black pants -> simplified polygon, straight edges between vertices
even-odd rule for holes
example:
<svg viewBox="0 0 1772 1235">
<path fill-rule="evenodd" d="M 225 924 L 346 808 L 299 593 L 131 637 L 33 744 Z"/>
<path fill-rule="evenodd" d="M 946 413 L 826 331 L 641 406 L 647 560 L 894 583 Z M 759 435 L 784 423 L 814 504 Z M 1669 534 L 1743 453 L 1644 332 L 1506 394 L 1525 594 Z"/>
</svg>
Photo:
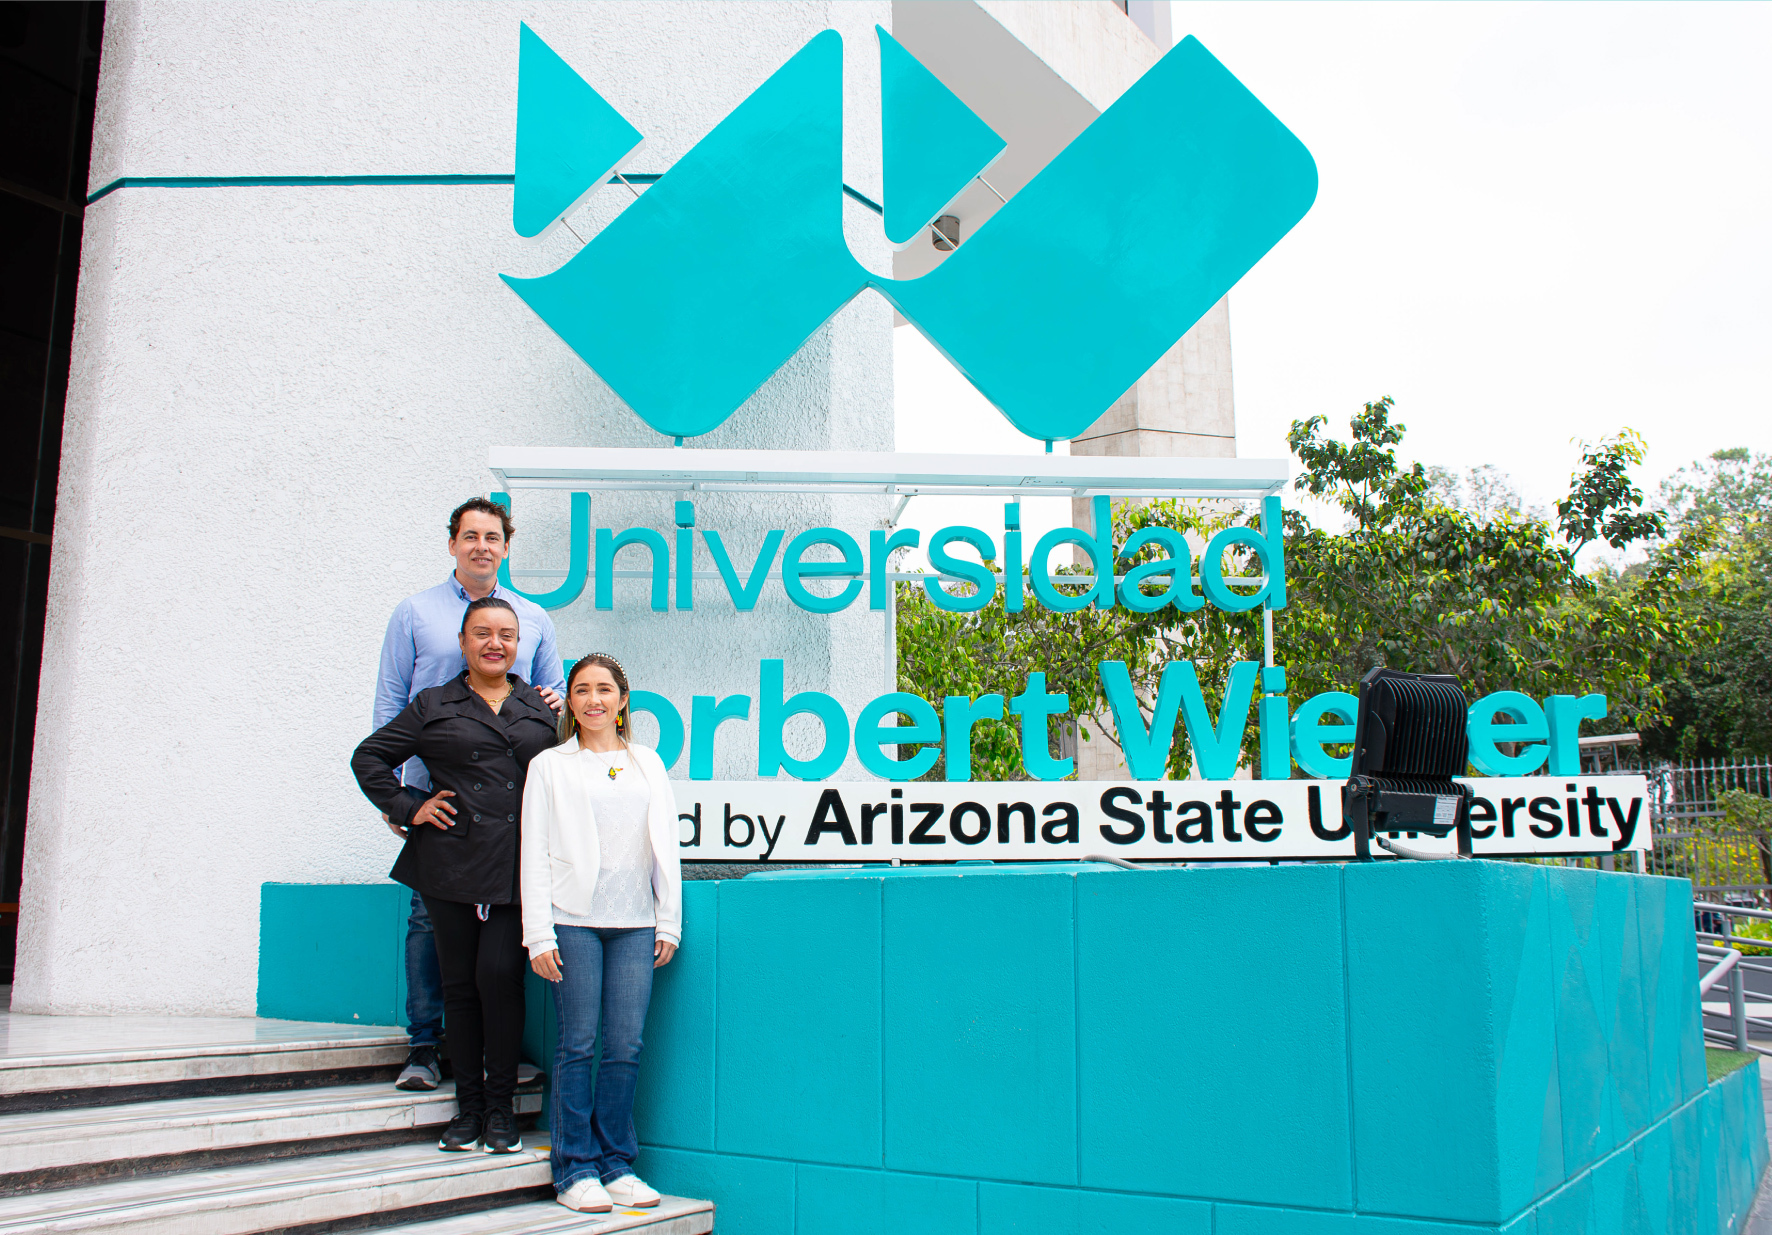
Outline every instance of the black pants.
<svg viewBox="0 0 1772 1235">
<path fill-rule="evenodd" d="M 477 906 L 423 897 L 432 922 L 443 987 L 447 1036 L 460 1112 L 482 1114 L 495 1110 L 511 1111 L 523 1036 L 526 956 L 522 943 L 521 908 L 517 905 L 491 905 L 487 921 L 479 920 Z"/>
</svg>

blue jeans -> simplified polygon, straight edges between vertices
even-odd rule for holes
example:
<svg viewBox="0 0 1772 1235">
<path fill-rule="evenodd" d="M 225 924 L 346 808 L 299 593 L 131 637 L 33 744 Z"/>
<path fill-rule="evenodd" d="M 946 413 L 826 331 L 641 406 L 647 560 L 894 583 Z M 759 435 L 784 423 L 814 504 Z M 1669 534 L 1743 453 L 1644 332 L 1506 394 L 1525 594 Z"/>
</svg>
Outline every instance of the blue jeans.
<svg viewBox="0 0 1772 1235">
<path fill-rule="evenodd" d="M 412 892 L 405 956 L 407 989 L 406 1010 L 410 1046 L 437 1046 L 441 1044 L 444 1021 L 444 1006 L 441 977 L 432 924 L 420 894 Z"/>
<path fill-rule="evenodd" d="M 562 981 L 553 985 L 558 1021 L 558 1039 L 550 1097 L 553 1183 L 560 1193 L 589 1175 L 607 1182 L 630 1172 L 638 1149 L 633 1114 L 642 1033 L 652 987 L 655 933 L 653 928 L 625 929 L 557 926 Z M 602 1032 L 602 1056 L 593 1081 L 593 1065 L 600 1027 Z"/>
</svg>

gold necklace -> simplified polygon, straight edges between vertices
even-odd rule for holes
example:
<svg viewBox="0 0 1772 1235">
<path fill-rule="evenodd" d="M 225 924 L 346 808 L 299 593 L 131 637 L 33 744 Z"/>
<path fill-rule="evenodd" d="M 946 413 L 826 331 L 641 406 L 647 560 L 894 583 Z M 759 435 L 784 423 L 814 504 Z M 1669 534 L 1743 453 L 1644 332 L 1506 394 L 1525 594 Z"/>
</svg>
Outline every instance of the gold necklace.
<svg viewBox="0 0 1772 1235">
<path fill-rule="evenodd" d="M 612 780 L 616 779 L 620 771 L 624 770 L 623 767 L 613 765 L 602 758 L 602 753 L 583 746 L 581 741 L 581 748 L 596 757 L 601 764 L 606 768 L 608 778 Z M 609 752 L 613 754 L 619 752 Z"/>
<path fill-rule="evenodd" d="M 494 707 L 509 697 L 515 688 L 507 682 L 506 692 L 495 698 L 490 698 L 470 684 L 471 689 L 490 707 Z"/>
</svg>

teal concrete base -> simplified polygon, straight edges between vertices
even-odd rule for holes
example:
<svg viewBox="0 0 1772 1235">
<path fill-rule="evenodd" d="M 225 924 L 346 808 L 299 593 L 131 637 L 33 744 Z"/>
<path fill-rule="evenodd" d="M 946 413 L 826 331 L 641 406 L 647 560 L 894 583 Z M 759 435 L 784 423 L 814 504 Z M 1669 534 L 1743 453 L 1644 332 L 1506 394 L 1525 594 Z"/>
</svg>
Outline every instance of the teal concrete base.
<svg viewBox="0 0 1772 1235">
<path fill-rule="evenodd" d="M 257 1013 L 262 1017 L 323 1022 L 403 1025 L 405 999 L 404 940 L 411 891 L 398 885 L 317 885 L 269 883 L 262 885 Z"/>
<path fill-rule="evenodd" d="M 1198 1232 L 1202 1235 L 1400 1235 L 1736 1231 L 1767 1157 L 1756 1066 L 1706 1086 L 1688 884 L 1680 881 L 1502 862 L 1132 871 L 1086 866 L 780 872 L 686 887 L 685 950 L 657 979 L 637 1120 L 644 1146 L 640 1171 L 661 1190 L 716 1199 L 723 1235 L 950 1231 L 967 1235 Z"/>
<path fill-rule="evenodd" d="M 1738 1231 L 1768 1157 L 1757 1065 L 1706 1085 L 1689 885 L 1684 881 L 1509 863 L 1449 862 L 1133 871 L 1090 865 L 769 872 L 741 880 L 685 884 L 685 948 L 657 977 L 636 1119 L 643 1143 L 640 1172 L 664 1191 L 716 1200 L 721 1235 L 1197 1232 L 1201 1235 L 1563 1235 L 1567 1232 L 1726 1235 Z M 380 1024 L 403 1020 L 404 888 L 265 885 L 260 966 L 260 1015 Z M 552 1055 L 553 1004 L 539 978 L 531 982 L 526 1055 L 545 1067 Z"/>
<path fill-rule="evenodd" d="M 406 1026 L 405 942 L 410 908 L 411 889 L 392 883 L 369 885 L 266 884 L 262 885 L 257 1015 L 282 1019 Z M 527 977 L 524 1058 L 545 1070 L 552 1058 L 555 1040 L 555 1011 L 547 983 L 531 972 Z"/>
</svg>

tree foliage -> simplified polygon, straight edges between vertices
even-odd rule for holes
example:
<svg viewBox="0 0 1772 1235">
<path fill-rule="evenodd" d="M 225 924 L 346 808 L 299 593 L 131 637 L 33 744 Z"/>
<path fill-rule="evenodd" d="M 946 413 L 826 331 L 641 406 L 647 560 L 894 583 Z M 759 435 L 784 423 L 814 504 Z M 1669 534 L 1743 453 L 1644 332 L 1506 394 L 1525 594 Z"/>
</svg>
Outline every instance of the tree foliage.
<svg viewBox="0 0 1772 1235">
<path fill-rule="evenodd" d="M 1704 538 L 1707 548 L 1684 599 L 1684 622 L 1695 635 L 1689 646 L 1668 657 L 1660 669 L 1666 697 L 1662 720 L 1644 730 L 1646 748 L 1651 755 L 1673 759 L 1767 756 L 1772 753 L 1772 456 L 1731 448 L 1679 471 L 1663 485 L 1660 496 L 1664 516 L 1684 535 Z"/>
<path fill-rule="evenodd" d="M 1295 423 L 1288 440 L 1306 469 L 1296 486 L 1341 508 L 1353 525 L 1341 531 L 1313 526 L 1301 512 L 1292 512 L 1287 544 L 1291 605 L 1276 618 L 1294 695 L 1349 689 L 1372 665 L 1457 676 L 1471 698 L 1505 688 L 1533 695 L 1598 692 L 1608 695 L 1615 721 L 1628 727 L 1657 714 L 1662 699 L 1652 669 L 1688 646 L 1690 636 L 1681 619 L 1681 576 L 1692 567 L 1705 541 L 1699 532 L 1661 545 L 1647 566 L 1626 581 L 1586 575 L 1578 568 L 1578 551 L 1596 539 L 1618 548 L 1665 534 L 1661 515 L 1642 511 L 1643 497 L 1626 470 L 1643 459 L 1643 441 L 1630 431 L 1583 448 L 1582 462 L 1557 510 L 1557 524 L 1507 505 L 1475 512 L 1438 500 L 1419 464 L 1407 470 L 1394 457 L 1405 427 L 1390 420 L 1392 402 L 1384 398 L 1353 418 L 1353 438 L 1369 445 L 1357 460 L 1322 437 L 1322 417 Z"/>
<path fill-rule="evenodd" d="M 1296 507 L 1284 515 L 1288 607 L 1274 614 L 1276 660 L 1286 666 L 1293 705 L 1323 691 L 1351 691 L 1372 666 L 1455 675 L 1471 698 L 1505 688 L 1533 694 L 1604 692 L 1618 728 L 1647 724 L 1662 713 L 1663 688 L 1656 671 L 1691 654 L 1695 633 L 1682 580 L 1699 565 L 1712 535 L 1710 520 L 1680 524 L 1671 538 L 1665 514 L 1648 509 L 1628 470 L 1643 459 L 1643 439 L 1628 431 L 1588 446 L 1553 520 L 1523 509 L 1498 472 L 1474 468 L 1468 488 L 1448 473 L 1398 461 L 1404 431 L 1387 396 L 1352 416 L 1346 441 L 1327 435 L 1323 417 L 1294 422 L 1287 441 L 1302 466 L 1294 487 L 1345 517 L 1345 527 L 1319 526 Z M 1125 660 L 1148 724 L 1162 667 L 1173 659 L 1193 660 L 1214 716 L 1232 663 L 1262 657 L 1261 613 L 1228 614 L 1212 608 L 1139 614 L 1120 607 L 1055 614 L 1031 600 L 1021 613 L 1006 613 L 1000 595 L 976 614 L 942 612 L 914 584 L 899 586 L 900 687 L 938 703 L 945 695 L 1018 694 L 1031 670 L 1045 671 L 1049 690 L 1067 692 L 1084 740 L 1114 740 L 1096 668 L 1101 659 Z M 1114 504 L 1115 544 L 1153 524 L 1181 531 L 1198 553 L 1218 530 L 1257 517 L 1228 503 L 1161 501 Z M 1020 775 L 1015 732 L 1008 723 L 983 722 L 975 728 L 974 777 L 1003 779 Z M 1576 555 L 1591 542 L 1623 548 L 1645 541 L 1655 543 L 1647 562 L 1629 572 L 1582 573 Z M 1192 756 L 1179 728 L 1170 763 L 1171 775 L 1186 776 Z M 1226 553 L 1225 576 L 1255 573 L 1243 549 Z M 1161 554 L 1151 545 L 1118 565 L 1120 571 Z M 1253 760 L 1257 731 L 1252 719 L 1245 736 L 1245 763 Z M 1161 577 L 1144 590 L 1160 593 Z"/>
</svg>

